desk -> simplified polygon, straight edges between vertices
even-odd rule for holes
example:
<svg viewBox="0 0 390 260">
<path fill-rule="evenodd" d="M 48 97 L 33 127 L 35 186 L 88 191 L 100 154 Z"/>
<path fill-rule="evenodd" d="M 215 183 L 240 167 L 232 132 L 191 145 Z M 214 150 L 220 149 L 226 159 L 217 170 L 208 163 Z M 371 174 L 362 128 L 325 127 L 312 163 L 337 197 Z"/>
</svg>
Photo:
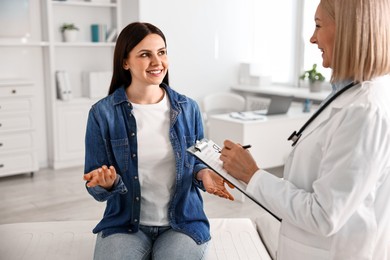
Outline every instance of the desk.
<svg viewBox="0 0 390 260">
<path fill-rule="evenodd" d="M 308 88 L 300 88 L 284 86 L 280 85 L 261 86 L 250 86 L 238 85 L 231 88 L 234 91 L 244 95 L 245 96 L 251 95 L 270 96 L 275 95 L 290 96 L 294 96 L 295 101 L 302 101 L 306 99 L 311 99 L 315 103 L 319 103 L 323 100 L 329 95 L 331 91 L 331 87 L 329 87 L 329 90 L 324 90 L 320 92 L 310 92 Z"/>
<path fill-rule="evenodd" d="M 314 111 L 310 113 L 302 113 L 302 105 L 291 106 L 287 114 L 281 115 L 268 116 L 265 120 L 259 120 L 245 121 L 238 119 L 231 118 L 228 114 L 212 115 L 209 119 L 209 138 L 222 147 L 224 139 L 229 139 L 233 141 L 244 145 L 251 144 L 250 152 L 258 163 L 258 166 L 262 168 L 270 168 L 284 165 L 286 159 L 292 147 L 292 142 L 287 140 L 293 131 L 299 129 L 311 115 Z"/>
</svg>

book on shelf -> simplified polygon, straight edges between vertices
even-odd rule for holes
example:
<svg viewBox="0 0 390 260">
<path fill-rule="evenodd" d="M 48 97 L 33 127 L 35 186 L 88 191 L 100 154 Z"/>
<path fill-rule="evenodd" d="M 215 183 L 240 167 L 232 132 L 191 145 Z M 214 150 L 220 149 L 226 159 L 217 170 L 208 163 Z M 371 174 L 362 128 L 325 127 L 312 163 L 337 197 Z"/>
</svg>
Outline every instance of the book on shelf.
<svg viewBox="0 0 390 260">
<path fill-rule="evenodd" d="M 107 25 L 105 24 L 91 24 L 91 41 L 94 42 L 106 42 L 107 36 Z"/>
<path fill-rule="evenodd" d="M 108 92 L 111 80 L 112 75 L 112 71 L 87 71 L 85 72 L 84 73 L 84 81 L 83 96 L 87 97 L 91 99 L 99 99 L 104 97 L 108 95 Z"/>
<path fill-rule="evenodd" d="M 116 28 L 112 28 L 112 30 L 111 28 L 107 34 L 106 41 L 107 42 L 115 42 L 116 40 L 117 32 Z"/>
<path fill-rule="evenodd" d="M 108 4 L 113 2 L 110 0 L 83 0 L 86 2 L 98 3 L 103 4 Z"/>
<path fill-rule="evenodd" d="M 71 99 L 72 99 L 72 90 L 69 78 L 69 75 L 67 71 L 56 71 L 56 78 L 57 94 L 57 98 L 60 100 L 67 101 Z"/>
</svg>

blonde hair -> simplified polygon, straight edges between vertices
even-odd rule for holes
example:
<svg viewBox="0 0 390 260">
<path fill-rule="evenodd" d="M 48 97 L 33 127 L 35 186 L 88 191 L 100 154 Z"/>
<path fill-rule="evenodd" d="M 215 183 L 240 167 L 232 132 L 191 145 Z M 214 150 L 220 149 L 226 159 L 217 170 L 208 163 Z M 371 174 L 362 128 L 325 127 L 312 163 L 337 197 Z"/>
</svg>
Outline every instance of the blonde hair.
<svg viewBox="0 0 390 260">
<path fill-rule="evenodd" d="M 332 60 L 332 82 L 347 79 L 352 79 L 356 82 L 360 82 L 369 80 L 375 77 L 390 74 L 390 0 L 321 0 L 320 5 L 323 10 L 335 21 L 336 27 L 336 31 L 333 55 Z"/>
</svg>

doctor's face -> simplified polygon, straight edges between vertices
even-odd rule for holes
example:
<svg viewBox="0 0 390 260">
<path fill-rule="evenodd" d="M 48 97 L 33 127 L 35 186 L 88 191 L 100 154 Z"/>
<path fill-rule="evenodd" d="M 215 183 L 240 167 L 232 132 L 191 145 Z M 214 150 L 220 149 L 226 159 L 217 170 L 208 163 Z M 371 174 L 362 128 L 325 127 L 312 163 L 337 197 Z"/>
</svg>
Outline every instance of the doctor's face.
<svg viewBox="0 0 390 260">
<path fill-rule="evenodd" d="M 316 27 L 312 36 L 310 39 L 310 42 L 317 45 L 320 50 L 321 50 L 322 54 L 323 64 L 322 62 L 323 67 L 327 68 L 331 67 L 332 63 L 333 51 L 334 47 L 335 35 L 335 30 L 336 26 L 334 21 L 324 9 L 319 5 L 315 14 L 315 21 Z"/>
</svg>

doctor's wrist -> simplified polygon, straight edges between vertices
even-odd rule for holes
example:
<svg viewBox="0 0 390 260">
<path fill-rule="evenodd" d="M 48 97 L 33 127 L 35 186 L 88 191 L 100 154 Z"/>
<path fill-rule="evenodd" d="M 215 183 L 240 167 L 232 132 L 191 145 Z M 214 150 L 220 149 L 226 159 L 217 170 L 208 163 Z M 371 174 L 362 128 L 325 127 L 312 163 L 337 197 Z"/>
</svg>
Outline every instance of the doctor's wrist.
<svg viewBox="0 0 390 260">
<path fill-rule="evenodd" d="M 243 171 L 245 172 L 243 178 L 242 176 L 242 181 L 246 182 L 244 183 L 249 183 L 251 179 L 256 173 L 257 172 L 261 169 L 256 165 L 255 167 L 251 167 Z"/>
</svg>

